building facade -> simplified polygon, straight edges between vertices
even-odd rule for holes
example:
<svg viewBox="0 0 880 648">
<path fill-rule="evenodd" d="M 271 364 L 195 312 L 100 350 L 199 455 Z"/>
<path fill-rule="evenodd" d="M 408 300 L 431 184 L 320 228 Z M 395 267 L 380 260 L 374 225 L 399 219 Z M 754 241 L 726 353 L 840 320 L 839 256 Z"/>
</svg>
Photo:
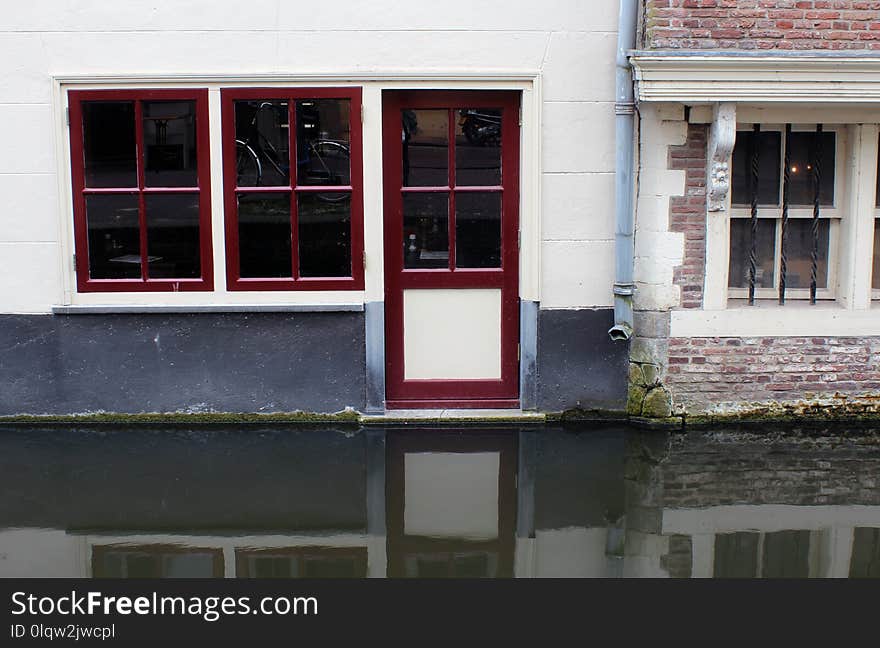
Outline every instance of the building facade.
<svg viewBox="0 0 880 648">
<path fill-rule="evenodd" d="M 880 340 L 880 319 L 871 306 L 880 289 L 873 259 L 879 120 L 876 113 L 880 6 L 862 2 L 675 0 L 452 3 L 441 14 L 418 2 L 312 7 L 274 0 L 246 3 L 189 1 L 172 3 L 33 3 L 10 11 L 0 38 L 4 56 L 0 103 L 7 144 L 0 153 L 0 185 L 11 198 L 0 218 L 0 415 L 171 412 L 369 412 L 421 408 L 508 408 L 539 411 L 608 410 L 661 417 L 750 411 L 873 410 L 880 379 L 873 353 Z M 628 118 L 634 123 L 632 169 L 615 138 Z"/>
</svg>

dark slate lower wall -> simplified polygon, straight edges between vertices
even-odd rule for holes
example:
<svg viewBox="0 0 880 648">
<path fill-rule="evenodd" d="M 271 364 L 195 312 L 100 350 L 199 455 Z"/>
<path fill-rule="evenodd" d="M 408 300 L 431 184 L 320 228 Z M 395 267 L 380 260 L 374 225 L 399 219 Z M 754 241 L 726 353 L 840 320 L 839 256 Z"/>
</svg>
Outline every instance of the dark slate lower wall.
<svg viewBox="0 0 880 648">
<path fill-rule="evenodd" d="M 607 333 L 614 321 L 613 309 L 596 310 L 540 310 L 538 318 L 538 410 L 556 412 L 574 408 L 624 410 L 626 401 L 629 343 L 612 341 Z"/>
<path fill-rule="evenodd" d="M 30 315 L 0 315 L 0 415 L 27 414 L 64 414 L 102 411 L 124 413 L 204 411 L 239 412 L 339 411 L 349 406 L 362 410 L 365 402 L 365 356 L 363 313 L 246 313 L 198 314 Z"/>
</svg>

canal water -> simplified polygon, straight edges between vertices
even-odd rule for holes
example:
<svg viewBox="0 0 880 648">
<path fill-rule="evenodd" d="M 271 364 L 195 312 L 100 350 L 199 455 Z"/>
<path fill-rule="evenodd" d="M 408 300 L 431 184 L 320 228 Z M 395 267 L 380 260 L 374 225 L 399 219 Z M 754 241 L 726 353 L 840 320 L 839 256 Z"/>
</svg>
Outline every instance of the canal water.
<svg viewBox="0 0 880 648">
<path fill-rule="evenodd" d="M 725 429 L 672 434 L 604 425 L 445 428 L 269 427 L 244 425 L 223 427 L 0 427 L 0 577 L 801 577 L 880 577 L 880 433 L 835 426 L 821 430 Z"/>
</svg>

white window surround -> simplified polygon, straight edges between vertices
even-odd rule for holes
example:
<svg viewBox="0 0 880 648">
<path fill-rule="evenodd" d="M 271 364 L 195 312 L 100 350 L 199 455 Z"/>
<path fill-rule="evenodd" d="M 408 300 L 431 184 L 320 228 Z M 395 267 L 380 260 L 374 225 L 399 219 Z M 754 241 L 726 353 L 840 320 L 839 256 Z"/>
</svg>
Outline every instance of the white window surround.
<svg viewBox="0 0 880 648">
<path fill-rule="evenodd" d="M 372 74 L 360 72 L 299 75 L 130 75 L 122 74 L 95 76 L 61 75 L 53 76 L 53 97 L 55 109 L 57 174 L 58 178 L 63 301 L 52 309 L 57 313 L 96 312 L 208 312 L 252 310 L 362 310 L 364 302 L 384 301 L 384 247 L 382 177 L 382 91 L 391 89 L 498 90 L 522 90 L 520 165 L 520 298 L 540 302 L 541 102 L 540 74 L 534 70 L 514 71 L 506 70 L 497 72 L 437 71 L 423 74 L 403 73 Z M 364 228 L 365 290 L 357 291 L 227 291 L 224 230 L 220 88 L 233 87 L 333 87 L 358 86 L 363 88 Z M 69 130 L 67 122 L 67 89 L 131 89 L 205 87 L 209 92 L 209 120 L 214 290 L 209 292 L 77 293 L 73 267 L 73 222 Z"/>
<path fill-rule="evenodd" d="M 737 124 L 837 124 L 845 131 L 848 142 L 844 162 L 847 169 L 839 231 L 837 292 L 835 301 L 825 301 L 813 306 L 793 299 L 780 308 L 772 299 L 751 307 L 728 300 L 730 197 L 725 211 L 707 212 L 704 308 L 672 310 L 670 336 L 680 337 L 880 336 L 880 303 L 872 307 L 871 285 L 880 103 L 880 59 L 876 55 L 809 53 L 784 54 L 744 53 L 681 53 L 640 51 L 631 53 L 639 101 L 691 105 L 691 123 L 712 123 L 712 104 L 727 102 L 735 104 Z"/>
</svg>

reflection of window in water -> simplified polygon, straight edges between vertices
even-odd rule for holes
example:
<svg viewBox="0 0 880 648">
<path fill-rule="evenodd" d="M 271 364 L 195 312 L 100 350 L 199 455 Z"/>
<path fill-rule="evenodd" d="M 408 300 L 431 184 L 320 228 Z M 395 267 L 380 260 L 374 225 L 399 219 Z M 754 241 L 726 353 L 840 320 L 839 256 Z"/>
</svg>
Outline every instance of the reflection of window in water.
<svg viewBox="0 0 880 648">
<path fill-rule="evenodd" d="M 204 549 L 169 546 L 143 546 L 139 547 L 95 546 L 92 555 L 92 577 L 111 578 L 207 578 L 223 576 L 223 562 L 222 551 L 218 549 Z"/>
<path fill-rule="evenodd" d="M 367 548 L 345 548 L 300 547 L 259 550 L 236 550 L 237 576 L 241 578 L 364 578 L 367 574 Z"/>
<path fill-rule="evenodd" d="M 853 578 L 880 578 L 880 528 L 864 528 L 854 528 L 852 551 L 849 576 Z"/>
<path fill-rule="evenodd" d="M 807 578 L 810 574 L 810 548 L 811 532 L 807 530 L 787 530 L 769 533 L 741 532 L 719 534 L 715 536 L 714 576 L 718 578 Z"/>
</svg>

